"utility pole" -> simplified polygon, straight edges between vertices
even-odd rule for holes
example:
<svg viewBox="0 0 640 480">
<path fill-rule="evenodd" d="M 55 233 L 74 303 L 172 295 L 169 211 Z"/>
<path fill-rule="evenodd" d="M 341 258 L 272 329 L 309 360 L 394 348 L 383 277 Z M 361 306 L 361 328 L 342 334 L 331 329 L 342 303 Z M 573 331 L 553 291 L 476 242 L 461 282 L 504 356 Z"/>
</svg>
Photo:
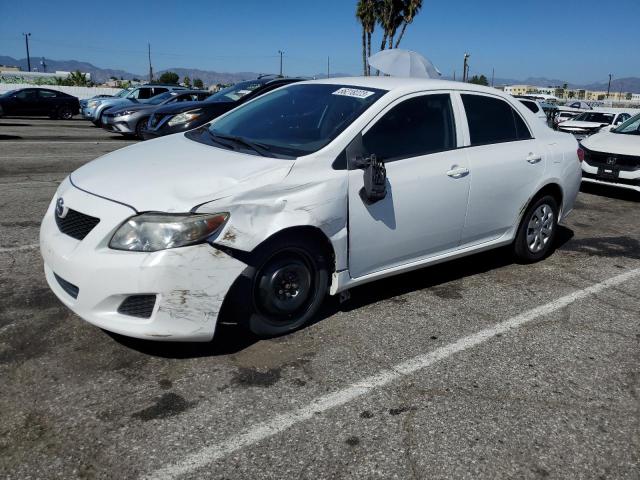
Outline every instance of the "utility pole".
<svg viewBox="0 0 640 480">
<path fill-rule="evenodd" d="M 26 50 L 28 66 L 28 70 L 30 73 L 31 69 L 30 59 L 29 46 L 28 37 L 31 36 L 31 33 L 23 33 L 23 34 L 25 37 Z"/>
<path fill-rule="evenodd" d="M 283 59 L 284 51 L 280 50 L 278 50 L 278 52 L 280 56 L 280 72 L 279 74 L 282 78 L 283 74 Z"/>
<path fill-rule="evenodd" d="M 470 56 L 469 52 L 464 54 L 463 73 L 463 79 L 462 81 L 466 83 L 468 79 L 468 71 L 469 67 L 468 60 Z"/>
<path fill-rule="evenodd" d="M 495 73 L 495 68 L 492 68 L 492 75 L 491 86 L 494 87 Z"/>
<path fill-rule="evenodd" d="M 330 78 L 330 58 L 328 55 L 327 60 L 327 78 Z"/>
<path fill-rule="evenodd" d="M 609 76 L 609 80 L 607 94 L 607 98 L 608 100 L 610 96 L 611 84 L 612 79 L 612 75 L 610 72 Z"/>
<path fill-rule="evenodd" d="M 47 68 L 46 62 L 44 57 L 42 57 L 41 61 L 42 69 L 43 67 L 43 72 L 46 72 L 46 66 Z"/>
<path fill-rule="evenodd" d="M 149 71 L 149 81 L 150 83 L 153 82 L 153 72 L 151 60 L 151 55 L 150 42 L 148 42 L 148 51 Z"/>
<path fill-rule="evenodd" d="M 453 74 L 453 81 L 456 81 L 456 72 L 454 69 Z"/>
</svg>

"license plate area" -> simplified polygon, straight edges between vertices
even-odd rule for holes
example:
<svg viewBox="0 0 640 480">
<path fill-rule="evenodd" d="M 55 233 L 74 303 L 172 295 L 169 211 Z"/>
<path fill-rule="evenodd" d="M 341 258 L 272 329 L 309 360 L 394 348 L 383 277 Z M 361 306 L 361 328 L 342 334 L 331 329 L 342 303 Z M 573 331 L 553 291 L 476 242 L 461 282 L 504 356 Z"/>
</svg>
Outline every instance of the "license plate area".
<svg viewBox="0 0 640 480">
<path fill-rule="evenodd" d="M 604 167 L 600 167 L 599 166 L 597 175 L 600 178 L 608 180 L 617 180 L 619 177 L 619 169 L 614 167 L 610 168 Z"/>
</svg>

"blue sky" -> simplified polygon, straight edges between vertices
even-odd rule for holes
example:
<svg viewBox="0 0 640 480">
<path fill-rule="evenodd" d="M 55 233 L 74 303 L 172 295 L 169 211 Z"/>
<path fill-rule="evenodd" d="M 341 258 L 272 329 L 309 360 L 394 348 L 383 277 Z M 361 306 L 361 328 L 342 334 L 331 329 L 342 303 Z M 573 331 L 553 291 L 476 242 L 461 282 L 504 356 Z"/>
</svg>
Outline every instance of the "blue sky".
<svg viewBox="0 0 640 480">
<path fill-rule="evenodd" d="M 30 1 L 0 0 L 0 54 L 25 58 L 23 31 L 31 32 L 31 54 L 35 57 L 84 60 L 104 68 L 119 68 L 135 73 L 147 72 L 146 45 L 151 41 L 154 68 L 184 67 L 231 72 L 241 71 L 276 72 L 278 68 L 278 49 L 285 50 L 285 73 L 292 75 L 326 72 L 327 55 L 331 57 L 332 71 L 359 74 L 361 70 L 360 27 L 354 16 L 356 0 L 262 0 L 222 1 L 216 0 L 156 1 L 107 2 L 64 0 Z M 609 5 L 599 0 L 584 0 L 580 2 L 536 1 L 445 1 L 425 0 L 423 11 L 409 28 L 401 46 L 424 53 L 445 74 L 460 73 L 464 51 L 471 52 L 471 73 L 484 73 L 489 77 L 494 67 L 497 77 L 523 79 L 529 76 L 542 76 L 580 83 L 606 80 L 609 72 L 616 77 L 640 76 L 640 55 L 635 37 L 640 17 L 640 1 L 621 0 Z M 624 44 L 625 34 L 629 36 L 629 45 Z M 378 30 L 374 44 L 379 47 Z"/>
</svg>

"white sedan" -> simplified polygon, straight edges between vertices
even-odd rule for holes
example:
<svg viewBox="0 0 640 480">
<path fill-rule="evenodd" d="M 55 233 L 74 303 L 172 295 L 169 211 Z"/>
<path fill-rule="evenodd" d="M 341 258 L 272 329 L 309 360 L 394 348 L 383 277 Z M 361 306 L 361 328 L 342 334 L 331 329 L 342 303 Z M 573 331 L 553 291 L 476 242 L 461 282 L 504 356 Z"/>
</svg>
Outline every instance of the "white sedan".
<svg viewBox="0 0 640 480">
<path fill-rule="evenodd" d="M 336 295 L 358 285 L 439 262 L 510 244 L 517 260 L 525 263 L 541 260 L 552 252 L 558 222 L 572 210 L 582 177 L 575 138 L 546 128 L 519 100 L 490 88 L 437 80 L 379 77 L 364 77 L 301 82 L 267 93 L 198 129 L 138 144 L 110 153 L 76 170 L 59 186 L 42 222 L 40 240 L 47 282 L 61 301 L 85 320 L 107 330 L 144 339 L 195 341 L 210 341 L 219 322 L 238 323 L 259 336 L 274 336 L 297 329 L 314 317 L 327 294 Z"/>
<path fill-rule="evenodd" d="M 596 134 L 584 140 L 581 145 L 584 161 L 582 165 L 583 173 L 583 181 L 590 183 L 598 183 L 640 191 L 640 115 L 636 115 L 615 129 Z"/>
</svg>

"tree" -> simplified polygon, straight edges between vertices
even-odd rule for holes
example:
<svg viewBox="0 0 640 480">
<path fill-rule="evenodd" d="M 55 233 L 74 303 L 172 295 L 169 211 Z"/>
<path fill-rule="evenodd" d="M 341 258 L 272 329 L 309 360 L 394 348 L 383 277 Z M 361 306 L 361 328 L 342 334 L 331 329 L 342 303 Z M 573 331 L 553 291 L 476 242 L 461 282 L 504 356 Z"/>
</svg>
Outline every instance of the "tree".
<svg viewBox="0 0 640 480">
<path fill-rule="evenodd" d="M 469 80 L 469 83 L 480 85 L 489 86 L 489 83 L 487 78 L 484 74 L 479 76 L 475 75 Z"/>
<path fill-rule="evenodd" d="M 393 40 L 398 27 L 400 26 L 403 21 L 402 10 L 403 12 L 403 0 L 379 0 L 377 11 L 377 19 L 383 30 L 383 36 L 380 50 L 387 48 L 391 49 L 393 46 Z"/>
<path fill-rule="evenodd" d="M 357 5 L 356 16 L 359 20 L 362 26 L 362 48 L 363 68 L 365 76 L 370 75 L 370 66 L 368 66 L 367 58 L 371 55 L 371 38 L 375 28 L 377 15 L 377 0 L 359 0 Z"/>
<path fill-rule="evenodd" d="M 203 81 L 201 79 L 197 78 L 195 78 L 193 82 L 193 86 L 198 89 L 203 89 L 204 87 Z"/>
<path fill-rule="evenodd" d="M 162 73 L 159 78 L 159 82 L 163 84 L 166 84 L 177 85 L 179 81 L 179 75 L 174 72 L 169 71 Z"/>
<path fill-rule="evenodd" d="M 402 17 L 403 17 L 402 24 L 402 28 L 399 35 L 394 48 L 398 48 L 401 41 L 408 25 L 412 23 L 414 19 L 422 8 L 422 0 L 403 0 Z"/>
<path fill-rule="evenodd" d="M 183 82 L 186 87 L 190 87 L 191 85 L 191 81 L 189 77 L 184 75 Z"/>
</svg>

